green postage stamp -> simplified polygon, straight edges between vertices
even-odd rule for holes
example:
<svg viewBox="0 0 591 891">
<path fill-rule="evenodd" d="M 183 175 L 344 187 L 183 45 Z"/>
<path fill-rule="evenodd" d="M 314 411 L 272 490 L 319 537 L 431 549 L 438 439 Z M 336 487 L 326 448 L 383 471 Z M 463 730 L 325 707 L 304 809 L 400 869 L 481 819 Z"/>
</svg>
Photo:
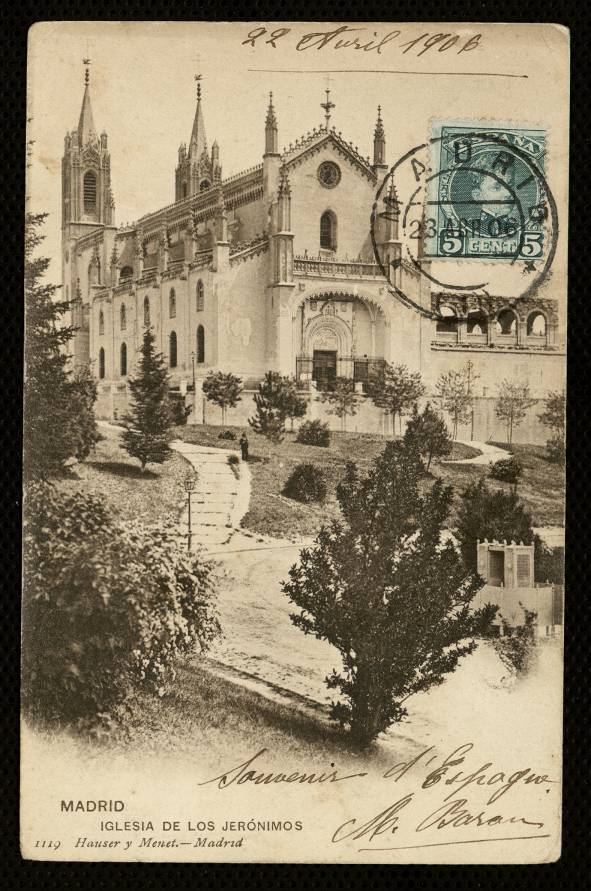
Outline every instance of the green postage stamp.
<svg viewBox="0 0 591 891">
<path fill-rule="evenodd" d="M 520 259 L 534 261 L 543 258 L 545 250 L 545 222 L 548 217 L 547 194 L 544 171 L 547 138 L 545 130 L 473 125 L 469 123 L 457 125 L 440 124 L 433 128 L 431 144 L 432 170 L 428 182 L 428 211 L 425 230 L 427 255 L 436 258 Z"/>
</svg>

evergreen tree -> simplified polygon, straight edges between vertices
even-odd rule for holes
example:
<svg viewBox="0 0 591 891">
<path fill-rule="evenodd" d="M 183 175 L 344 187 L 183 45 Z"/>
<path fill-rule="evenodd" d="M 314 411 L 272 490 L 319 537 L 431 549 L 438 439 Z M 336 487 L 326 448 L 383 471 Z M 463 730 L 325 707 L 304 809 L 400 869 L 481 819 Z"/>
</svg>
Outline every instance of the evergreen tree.
<svg viewBox="0 0 591 891">
<path fill-rule="evenodd" d="M 520 501 L 516 492 L 499 490 L 491 491 L 487 486 L 483 478 L 469 485 L 462 494 L 455 533 L 459 541 L 462 558 L 466 570 L 476 571 L 477 563 L 477 541 L 489 540 L 522 542 L 526 544 L 535 543 L 537 548 L 542 547 L 538 537 L 534 535 L 531 516 Z"/>
<path fill-rule="evenodd" d="M 270 441 L 279 442 L 283 439 L 285 431 L 285 421 L 287 416 L 289 393 L 286 383 L 289 379 L 284 377 L 278 372 L 268 371 L 259 386 L 254 398 L 256 409 L 255 415 L 248 420 L 250 425 L 256 432 L 266 436 Z"/>
<path fill-rule="evenodd" d="M 303 549 L 282 589 L 300 611 L 291 615 L 292 622 L 303 631 L 328 641 L 340 651 L 344 668 L 326 679 L 328 687 L 341 690 L 342 700 L 333 704 L 332 717 L 350 725 L 353 738 L 363 746 L 407 713 L 403 703 L 408 697 L 443 682 L 444 675 L 455 670 L 459 659 L 476 648 L 475 636 L 485 632 L 496 612 L 496 605 L 472 611 L 469 604 L 483 583 L 476 574 L 466 572 L 452 543 L 441 544 L 441 531 L 450 507 L 452 491 L 438 480 L 423 497 L 418 490 L 422 467 L 418 453 L 392 441 L 376 460 L 368 476 L 361 479 L 354 464 L 348 464 L 345 481 L 336 489 L 342 518 L 321 529 L 313 547 Z"/>
<path fill-rule="evenodd" d="M 145 329 L 136 376 L 128 382 L 131 393 L 131 411 L 124 419 L 126 428 L 122 436 L 122 445 L 129 454 L 140 461 L 142 473 L 148 463 L 163 463 L 170 455 L 169 445 L 172 421 L 169 404 L 169 380 L 165 361 L 163 355 L 155 352 L 155 338 L 151 329 Z"/>
<path fill-rule="evenodd" d="M 222 426 L 225 426 L 225 412 L 227 407 L 233 407 L 241 400 L 242 382 L 240 378 L 230 372 L 226 373 L 219 371 L 210 371 L 203 382 L 203 392 L 207 399 L 220 407 L 222 412 Z"/>
<path fill-rule="evenodd" d="M 442 417 L 427 404 L 420 414 L 416 406 L 406 428 L 404 439 L 405 444 L 415 448 L 427 462 L 426 469 L 428 471 L 433 458 L 449 454 L 452 449 L 453 443 L 444 421 Z"/>
<path fill-rule="evenodd" d="M 307 399 L 302 396 L 298 390 L 296 380 L 292 377 L 283 377 L 285 390 L 283 398 L 283 403 L 285 410 L 286 417 L 290 419 L 292 433 L 294 428 L 294 420 L 306 416 L 308 405 Z"/>
<path fill-rule="evenodd" d="M 78 376 L 73 376 L 68 347 L 77 329 L 63 322 L 72 305 L 70 301 L 54 299 L 58 286 L 41 282 L 50 263 L 48 258 L 32 256 L 44 238 L 39 231 L 48 215 L 27 213 L 25 221 L 25 313 L 23 434 L 24 438 L 24 475 L 26 480 L 48 478 L 60 473 L 68 459 L 74 457 L 85 458 L 98 436 L 93 409 L 97 389 L 87 370 L 80 369 Z"/>
<path fill-rule="evenodd" d="M 340 377 L 336 377 L 331 390 L 324 391 L 322 395 L 322 401 L 328 404 L 327 413 L 335 415 L 341 419 L 342 427 L 343 431 L 346 431 L 346 426 L 347 416 L 354 416 L 357 412 L 358 398 L 355 388 L 355 383 L 352 378 Z"/>
<path fill-rule="evenodd" d="M 403 415 L 411 411 L 414 406 L 425 391 L 419 372 L 410 372 L 405 364 L 394 365 L 384 362 L 376 376 L 369 383 L 369 394 L 376 406 L 383 409 L 392 415 L 394 433 L 394 423 L 397 415 L 400 419 L 400 423 Z"/>
<path fill-rule="evenodd" d="M 545 410 L 538 416 L 542 423 L 551 430 L 553 434 L 547 442 L 548 459 L 563 466 L 565 462 L 565 440 L 566 412 L 565 391 L 550 391 L 545 400 Z"/>
</svg>

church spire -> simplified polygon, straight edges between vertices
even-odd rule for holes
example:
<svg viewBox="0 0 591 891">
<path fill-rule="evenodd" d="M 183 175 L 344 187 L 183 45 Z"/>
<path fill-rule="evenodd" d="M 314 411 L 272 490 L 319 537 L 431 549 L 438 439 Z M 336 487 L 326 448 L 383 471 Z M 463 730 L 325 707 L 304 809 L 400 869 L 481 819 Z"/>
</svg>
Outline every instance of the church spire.
<svg viewBox="0 0 591 891">
<path fill-rule="evenodd" d="M 374 158 L 373 163 L 374 167 L 383 167 L 386 163 L 385 159 L 386 147 L 385 135 L 381 113 L 381 106 L 378 105 L 377 112 L 377 120 L 374 135 Z"/>
<path fill-rule="evenodd" d="M 273 104 L 273 93 L 269 92 L 269 105 L 267 111 L 265 126 L 265 154 L 278 154 L 278 128 L 277 121 Z"/>
<path fill-rule="evenodd" d="M 195 79 L 197 83 L 197 101 L 196 110 L 189 146 L 189 156 L 194 160 L 198 160 L 207 148 L 207 142 L 201 100 L 201 75 L 195 75 Z"/>
<path fill-rule="evenodd" d="M 91 59 L 84 58 L 83 63 L 85 66 L 85 88 L 78 127 L 78 140 L 80 147 L 88 143 L 97 141 L 97 136 L 92 113 L 89 84 L 90 78 L 89 68 Z"/>
</svg>

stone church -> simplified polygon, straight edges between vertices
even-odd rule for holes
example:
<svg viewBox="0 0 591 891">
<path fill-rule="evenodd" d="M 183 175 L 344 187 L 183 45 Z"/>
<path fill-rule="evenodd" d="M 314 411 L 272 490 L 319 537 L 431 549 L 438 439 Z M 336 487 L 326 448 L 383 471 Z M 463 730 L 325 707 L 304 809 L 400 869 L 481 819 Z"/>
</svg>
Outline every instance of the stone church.
<svg viewBox="0 0 591 891">
<path fill-rule="evenodd" d="M 324 417 L 319 393 L 336 375 L 353 377 L 361 394 L 381 362 L 403 363 L 421 374 L 431 397 L 439 374 L 472 360 L 478 377 L 476 407 L 470 428 L 460 431 L 463 438 L 503 438 L 493 407 L 497 383 L 504 377 L 529 383 L 532 395 L 539 398 L 562 386 L 564 358 L 562 310 L 551 297 L 512 301 L 493 295 L 486 313 L 476 295 L 432 293 L 428 280 L 405 262 L 399 263 L 397 284 L 420 305 L 440 315 L 432 319 L 403 304 L 390 293 L 374 255 L 368 223 L 378 186 L 388 171 L 386 133 L 379 106 L 375 121 L 368 120 L 368 143 L 373 128 L 372 157 L 366 157 L 331 125 L 332 104 L 327 90 L 324 123 L 280 149 L 278 115 L 271 95 L 267 110 L 261 109 L 261 128 L 244 136 L 264 148 L 260 164 L 225 177 L 222 172 L 223 140 L 208 145 L 200 83 L 190 140 L 180 145 L 173 178 L 171 161 L 171 203 L 123 227 L 116 227 L 107 134 L 94 128 L 88 69 L 78 127 L 66 134 L 62 170 L 63 285 L 65 298 L 73 300 L 72 321 L 78 328 L 73 347 L 75 363 L 89 363 L 98 380 L 97 413 L 104 418 L 120 418 L 128 406 L 127 381 L 135 370 L 137 352 L 146 326 L 151 326 L 169 366 L 171 389 L 193 407 L 192 422 L 219 423 L 219 409 L 205 403 L 200 386 L 210 369 L 232 371 L 242 378 L 245 390 L 241 404 L 228 416 L 228 423 L 245 424 L 253 409 L 251 392 L 268 369 L 295 376 L 310 400 L 309 417 Z M 374 234 L 383 262 L 401 257 L 397 222 L 380 219 Z M 389 430 L 384 415 L 360 394 L 360 408 L 350 428 L 368 432 Z M 546 441 L 535 411 L 515 435 L 523 441 Z"/>
</svg>

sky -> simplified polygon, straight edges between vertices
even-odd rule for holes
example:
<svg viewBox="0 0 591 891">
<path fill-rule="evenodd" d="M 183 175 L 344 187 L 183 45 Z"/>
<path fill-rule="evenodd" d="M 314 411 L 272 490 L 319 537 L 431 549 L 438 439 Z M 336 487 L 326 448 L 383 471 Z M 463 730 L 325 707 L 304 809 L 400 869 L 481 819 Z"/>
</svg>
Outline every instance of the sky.
<svg viewBox="0 0 591 891">
<path fill-rule="evenodd" d="M 358 25 L 374 42 L 398 29 L 401 33 L 379 52 L 329 46 L 297 52 L 296 46 L 303 34 L 338 27 L 294 23 L 274 47 L 263 42 L 271 32 L 288 26 L 254 23 L 183 23 L 53 22 L 34 25 L 29 36 L 28 136 L 35 141 L 27 188 L 29 209 L 49 212 L 44 250 L 52 259 L 49 275 L 57 282 L 60 274 L 61 160 L 66 132 L 77 127 L 84 87 L 83 57 L 91 57 L 91 102 L 96 129 L 108 132 L 116 225 L 122 225 L 174 201 L 174 175 L 179 144 L 189 140 L 195 109 L 195 72 L 202 75 L 203 105 L 208 145 L 218 139 L 224 178 L 260 162 L 264 146 L 264 126 L 269 90 L 273 90 L 281 149 L 324 121 L 325 88 L 329 82 L 334 107 L 331 123 L 365 155 L 372 155 L 377 104 L 382 106 L 389 164 L 427 138 L 432 120 L 469 121 L 528 121 L 549 127 L 557 177 L 566 154 L 568 101 L 564 102 L 564 57 L 560 58 L 562 31 L 546 31 L 533 42 L 526 26 L 503 26 L 485 33 L 473 50 L 458 54 L 456 46 L 440 54 L 437 46 L 422 54 L 422 43 L 403 53 L 399 43 L 439 29 L 434 25 Z M 458 35 L 458 47 L 487 26 L 445 25 L 445 31 Z M 500 70 L 529 77 L 495 78 L 470 74 Z M 248 33 L 266 26 L 266 34 L 248 44 Z M 557 185 L 566 220 L 566 186 Z M 559 255 L 554 271 L 564 263 Z"/>
</svg>

